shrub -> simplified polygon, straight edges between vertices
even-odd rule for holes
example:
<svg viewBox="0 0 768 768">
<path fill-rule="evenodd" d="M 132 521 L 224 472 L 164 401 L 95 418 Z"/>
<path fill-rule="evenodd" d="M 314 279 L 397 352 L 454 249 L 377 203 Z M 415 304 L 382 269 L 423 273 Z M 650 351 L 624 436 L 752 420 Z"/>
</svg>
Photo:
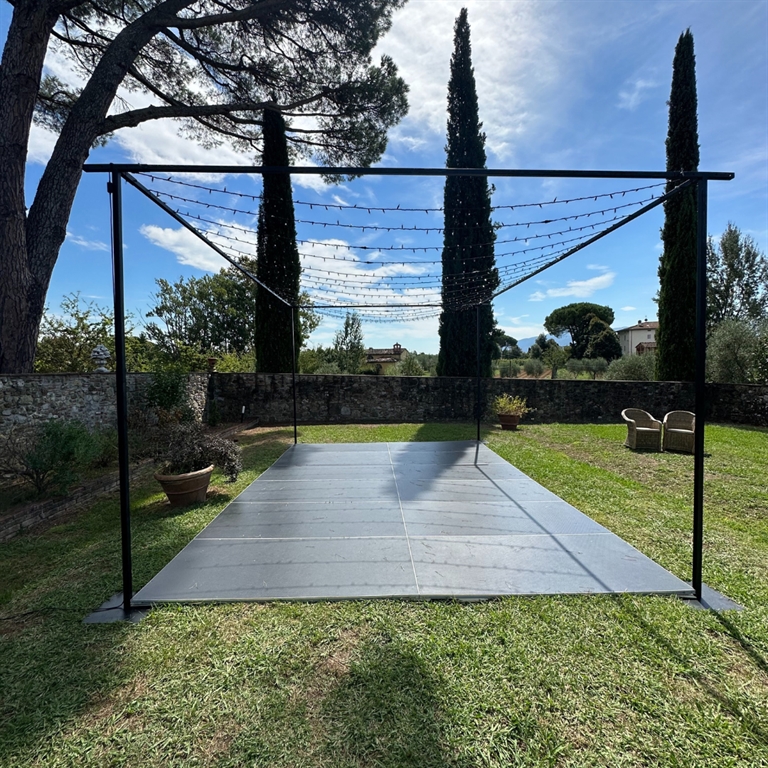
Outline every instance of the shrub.
<svg viewBox="0 0 768 768">
<path fill-rule="evenodd" d="M 157 458 L 163 462 L 163 472 L 167 474 L 181 474 L 197 471 L 214 464 L 220 468 L 230 481 L 236 480 L 242 468 L 241 448 L 230 440 L 208 433 L 200 423 L 180 423 L 166 428 Z"/>
<path fill-rule="evenodd" d="M 510 359 L 499 359 L 498 362 L 500 377 L 507 378 L 516 378 L 520 375 L 521 367 L 517 361 Z"/>
<path fill-rule="evenodd" d="M 333 362 L 326 362 L 317 366 L 314 373 L 320 375 L 337 375 L 341 373 L 340 367 L 337 363 Z"/>
<path fill-rule="evenodd" d="M 592 378 L 596 379 L 598 374 L 604 374 L 608 368 L 608 363 L 603 357 L 599 357 L 595 358 L 586 358 L 582 360 L 585 370 L 592 374 Z"/>
<path fill-rule="evenodd" d="M 526 374 L 539 378 L 543 374 L 544 366 L 541 360 L 533 358 L 533 359 L 526 360 L 523 367 Z"/>
<path fill-rule="evenodd" d="M 572 358 L 567 361 L 566 365 L 566 369 L 572 374 L 576 377 L 585 370 L 584 361 L 581 359 Z"/>
<path fill-rule="evenodd" d="M 94 457 L 90 465 L 97 468 L 102 468 L 110 466 L 116 462 L 118 458 L 118 437 L 116 428 L 104 428 L 95 430 L 90 434 L 94 444 Z"/>
<path fill-rule="evenodd" d="M 509 393 L 505 393 L 494 398 L 493 403 L 493 407 L 496 413 L 502 415 L 517 415 L 522 416 L 530 412 L 536 409 L 527 407 L 527 399 L 517 396 L 512 397 Z"/>
<path fill-rule="evenodd" d="M 429 375 L 422 367 L 416 357 L 409 355 L 408 357 L 391 367 L 386 371 L 387 375 L 400 376 L 424 376 Z"/>
<path fill-rule="evenodd" d="M 145 403 L 147 407 L 156 409 L 159 421 L 166 422 L 190 421 L 193 416 L 188 404 L 188 375 L 180 369 L 169 369 L 154 372 L 150 383 L 145 394 Z"/>
<path fill-rule="evenodd" d="M 708 341 L 707 348 L 707 378 L 711 381 L 723 383 L 759 383 L 764 378 L 760 373 L 760 363 L 765 364 L 764 349 L 761 353 L 760 331 L 744 321 L 728 319 L 723 321 L 715 328 Z"/>
<path fill-rule="evenodd" d="M 627 355 L 611 362 L 606 371 L 604 378 L 608 380 L 647 381 L 651 381 L 655 380 L 655 354 L 647 352 L 641 355 Z"/>
<path fill-rule="evenodd" d="M 13 430 L 0 444 L 0 471 L 33 486 L 38 496 L 51 492 L 66 494 L 68 490 L 80 477 L 80 473 L 96 459 L 99 449 L 88 430 L 78 422 L 50 421 L 39 427 Z"/>
</svg>

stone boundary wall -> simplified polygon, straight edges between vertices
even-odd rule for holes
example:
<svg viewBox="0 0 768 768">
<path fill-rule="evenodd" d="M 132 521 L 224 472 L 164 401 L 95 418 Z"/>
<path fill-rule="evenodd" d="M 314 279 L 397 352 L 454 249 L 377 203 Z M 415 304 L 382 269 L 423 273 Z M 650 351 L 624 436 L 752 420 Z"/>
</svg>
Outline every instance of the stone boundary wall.
<svg viewBox="0 0 768 768">
<path fill-rule="evenodd" d="M 382 422 L 388 423 L 469 420 L 475 419 L 476 381 L 472 378 L 297 375 L 297 422 L 315 424 L 329 423 Z M 621 422 L 621 411 L 628 407 L 642 408 L 660 419 L 670 410 L 694 410 L 693 384 L 677 382 L 631 382 L 574 380 L 492 379 L 482 381 L 483 419 L 494 419 L 491 404 L 494 397 L 505 392 L 524 397 L 535 411 L 525 417 L 529 422 Z M 283 424 L 293 422 L 291 376 L 286 374 L 216 374 L 212 375 L 208 390 L 209 396 L 215 398 L 218 413 L 224 421 L 237 420 L 244 405 L 246 418 L 256 420 L 261 424 Z M 719 422 L 768 426 L 768 386 L 728 385 L 712 384 L 707 387 L 710 409 L 709 420 Z"/>
<path fill-rule="evenodd" d="M 475 378 L 398 377 L 392 376 L 328 376 L 298 375 L 298 423 L 408 422 L 473 420 L 475 411 Z M 622 409 L 637 406 L 661 419 L 666 411 L 677 409 L 693 410 L 693 385 L 679 382 L 626 382 L 574 380 L 495 379 L 483 381 L 484 418 L 493 419 L 490 403 L 495 396 L 503 392 L 524 396 L 536 411 L 525 418 L 532 422 L 594 422 L 619 423 Z M 90 427 L 115 424 L 115 374 L 86 374 L 0 375 L 0 436 L 17 424 L 33 425 L 50 419 L 79 420 Z M 190 403 L 199 418 L 205 418 L 214 400 L 219 421 L 239 423 L 244 405 L 246 420 L 266 424 L 292 423 L 293 411 L 290 374 L 190 374 Z M 768 426 L 768 386 L 728 385 L 707 385 L 711 421 Z M 151 374 L 128 374 L 129 407 L 139 407 Z"/>
<path fill-rule="evenodd" d="M 0 435 L 5 434 L 16 425 L 32 426 L 52 419 L 77 420 L 91 428 L 99 426 L 114 426 L 116 422 L 115 374 L 36 374 L 0 375 Z M 190 404 L 197 417 L 201 419 L 207 400 L 208 374 L 191 374 L 189 390 Z M 127 379 L 129 407 L 140 407 L 142 395 L 151 380 L 151 374 L 129 374 Z"/>
</svg>

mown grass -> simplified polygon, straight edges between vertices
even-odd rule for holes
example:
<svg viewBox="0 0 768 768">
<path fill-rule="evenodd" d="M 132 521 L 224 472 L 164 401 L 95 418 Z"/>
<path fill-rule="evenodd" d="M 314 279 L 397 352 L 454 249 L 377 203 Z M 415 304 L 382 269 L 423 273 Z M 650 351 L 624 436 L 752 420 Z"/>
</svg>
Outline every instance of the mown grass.
<svg viewBox="0 0 768 768">
<path fill-rule="evenodd" d="M 704 581 L 747 606 L 741 614 L 696 611 L 673 598 L 621 596 L 514 598 L 475 604 L 387 601 L 167 607 L 154 610 L 140 624 L 82 625 L 82 617 L 120 587 L 117 502 L 105 499 L 65 523 L 0 546 L 0 694 L 0 765 L 5 766 L 492 766 L 768 766 L 768 495 L 766 491 L 767 431 L 711 425 L 707 432 Z M 488 430 L 483 435 L 491 448 L 683 578 L 690 573 L 692 456 L 670 454 L 635 454 L 622 447 L 623 427 L 611 425 L 524 425 L 517 434 Z M 170 512 L 151 483 L 133 489 L 135 586 L 141 586 L 289 445 L 291 430 L 272 429 L 243 436 L 246 470 L 234 487 L 218 479 L 209 502 L 177 513 Z M 472 439 L 472 425 L 391 425 L 301 428 L 302 442 Z"/>
</svg>

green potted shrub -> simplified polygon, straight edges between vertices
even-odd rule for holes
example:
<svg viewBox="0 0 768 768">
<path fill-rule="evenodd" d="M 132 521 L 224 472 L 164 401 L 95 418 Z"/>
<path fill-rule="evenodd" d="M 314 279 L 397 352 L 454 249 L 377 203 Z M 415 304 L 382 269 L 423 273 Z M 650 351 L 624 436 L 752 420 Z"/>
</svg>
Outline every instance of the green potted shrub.
<svg viewBox="0 0 768 768">
<path fill-rule="evenodd" d="M 241 452 L 239 447 L 230 440 L 208 433 L 201 423 L 181 423 L 167 428 L 165 439 L 161 441 L 161 447 L 158 457 L 162 462 L 161 471 L 153 476 L 160 483 L 168 498 L 171 506 L 181 506 L 196 502 L 205 501 L 207 491 L 214 465 L 218 465 L 230 481 L 235 481 L 242 468 Z"/>
<path fill-rule="evenodd" d="M 493 402 L 493 406 L 496 412 L 499 421 L 503 430 L 516 430 L 522 416 L 535 409 L 527 407 L 526 399 L 518 396 L 511 396 L 508 392 L 496 397 Z"/>
</svg>

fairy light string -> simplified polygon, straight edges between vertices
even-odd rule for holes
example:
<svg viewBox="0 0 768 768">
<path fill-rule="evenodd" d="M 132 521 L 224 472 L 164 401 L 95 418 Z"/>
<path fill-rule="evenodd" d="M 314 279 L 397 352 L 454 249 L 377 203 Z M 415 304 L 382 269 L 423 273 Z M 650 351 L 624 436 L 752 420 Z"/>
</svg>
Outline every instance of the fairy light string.
<svg viewBox="0 0 768 768">
<path fill-rule="evenodd" d="M 495 290 L 506 289 L 566 257 L 569 252 L 664 194 L 666 181 L 588 195 L 491 206 L 499 218 L 521 209 L 547 210 L 546 215 L 494 221 L 497 281 L 491 280 L 489 269 L 471 269 L 473 262 L 487 257 L 478 253 L 488 242 L 461 247 L 458 257 L 466 270 L 458 275 L 442 275 L 442 259 L 428 256 L 443 252 L 443 207 L 367 204 L 297 200 L 293 203 L 311 212 L 332 212 L 333 218 L 301 216 L 294 219 L 303 236 L 297 239 L 302 268 L 301 285 L 310 297 L 315 313 L 341 319 L 352 309 L 366 322 L 412 322 L 438 316 L 444 309 L 463 311 L 490 300 Z M 261 195 L 150 173 L 137 173 L 148 185 L 149 190 L 230 257 L 245 266 L 244 258 L 252 265 L 256 255 L 256 224 Z M 232 203 L 236 200 L 254 203 L 249 207 Z"/>
</svg>

